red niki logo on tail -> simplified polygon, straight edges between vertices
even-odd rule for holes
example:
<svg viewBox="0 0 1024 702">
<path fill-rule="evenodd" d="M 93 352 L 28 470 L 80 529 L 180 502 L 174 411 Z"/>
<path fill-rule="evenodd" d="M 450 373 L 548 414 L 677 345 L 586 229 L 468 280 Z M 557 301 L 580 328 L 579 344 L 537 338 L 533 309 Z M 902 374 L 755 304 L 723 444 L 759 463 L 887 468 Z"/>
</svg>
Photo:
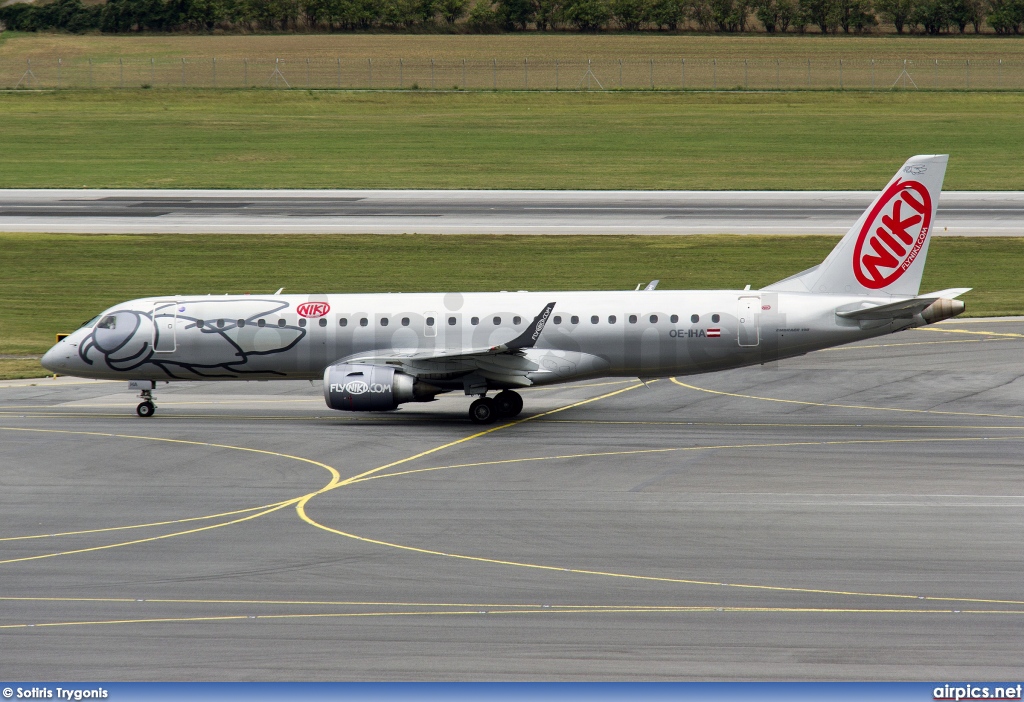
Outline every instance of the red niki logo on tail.
<svg viewBox="0 0 1024 702">
<path fill-rule="evenodd" d="M 861 230 L 854 248 L 853 265 L 856 278 L 866 288 L 875 290 L 883 288 L 898 280 L 911 265 L 918 255 L 927 239 L 931 224 L 932 202 L 927 188 L 918 181 L 902 181 L 897 179 L 881 196 L 870 212 Z"/>
</svg>

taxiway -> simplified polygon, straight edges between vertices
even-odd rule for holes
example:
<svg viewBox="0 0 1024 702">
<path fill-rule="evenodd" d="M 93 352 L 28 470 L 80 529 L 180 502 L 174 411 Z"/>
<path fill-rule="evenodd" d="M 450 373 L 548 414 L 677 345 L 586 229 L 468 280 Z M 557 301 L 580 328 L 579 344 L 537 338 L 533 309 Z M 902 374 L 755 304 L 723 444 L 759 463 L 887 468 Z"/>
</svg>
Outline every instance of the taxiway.
<svg viewBox="0 0 1024 702">
<path fill-rule="evenodd" d="M 1024 653 L 1024 382 L 1021 365 L 1024 319 L 958 320 L 764 367 L 644 384 L 616 379 L 526 391 L 523 420 L 481 429 L 467 423 L 464 396 L 381 415 L 346 415 L 325 409 L 319 387 L 306 382 L 184 384 L 158 389 L 156 418 L 139 419 L 125 384 L 62 379 L 0 382 L 0 639 L 5 676 L 22 680 L 880 679 L 1016 680 Z"/>
</svg>

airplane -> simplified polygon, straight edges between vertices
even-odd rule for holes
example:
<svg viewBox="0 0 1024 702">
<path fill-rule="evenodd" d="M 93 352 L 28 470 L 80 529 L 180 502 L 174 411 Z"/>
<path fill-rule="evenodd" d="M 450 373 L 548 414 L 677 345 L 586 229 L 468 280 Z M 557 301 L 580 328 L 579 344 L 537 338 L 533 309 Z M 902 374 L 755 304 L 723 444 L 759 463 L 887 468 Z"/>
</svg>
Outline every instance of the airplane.
<svg viewBox="0 0 1024 702">
<path fill-rule="evenodd" d="M 617 291 L 349 294 L 267 295 L 171 295 L 131 300 L 109 308 L 49 349 L 41 364 L 54 373 L 88 378 L 129 380 L 129 387 L 140 390 L 139 417 L 153 417 L 156 382 L 237 380 L 322 379 L 326 406 L 341 411 L 391 411 L 406 403 L 430 402 L 440 394 L 460 391 L 475 398 L 469 406 L 469 420 L 482 425 L 518 416 L 524 407 L 518 389 L 603 377 L 657 378 L 688 375 L 767 363 L 940 321 L 962 313 L 966 305 L 957 298 L 971 288 L 956 288 L 918 295 L 948 155 L 920 155 L 909 158 L 822 263 L 758 290 L 658 290 L 654 280 L 644 289 Z"/>
</svg>

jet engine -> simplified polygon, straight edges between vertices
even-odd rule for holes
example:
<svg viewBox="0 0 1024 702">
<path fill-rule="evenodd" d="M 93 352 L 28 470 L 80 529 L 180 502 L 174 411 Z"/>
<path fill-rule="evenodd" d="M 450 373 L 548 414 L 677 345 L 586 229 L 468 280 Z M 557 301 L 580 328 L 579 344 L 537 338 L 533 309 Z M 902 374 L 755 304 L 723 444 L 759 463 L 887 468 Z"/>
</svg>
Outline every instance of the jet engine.
<svg viewBox="0 0 1024 702">
<path fill-rule="evenodd" d="M 393 410 L 405 402 L 430 402 L 442 389 L 424 382 L 390 367 L 366 364 L 336 364 L 325 369 L 323 385 L 326 404 L 330 409 L 352 411 L 384 411 Z"/>
</svg>

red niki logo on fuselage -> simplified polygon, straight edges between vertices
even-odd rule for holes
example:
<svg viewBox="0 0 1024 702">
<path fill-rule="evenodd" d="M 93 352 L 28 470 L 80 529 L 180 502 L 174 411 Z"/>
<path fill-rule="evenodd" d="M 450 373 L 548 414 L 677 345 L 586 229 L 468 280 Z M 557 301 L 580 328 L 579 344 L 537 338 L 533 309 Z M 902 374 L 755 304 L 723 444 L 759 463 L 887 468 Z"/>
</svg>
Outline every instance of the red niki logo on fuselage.
<svg viewBox="0 0 1024 702">
<path fill-rule="evenodd" d="M 903 181 L 897 180 L 884 192 L 869 214 L 861 230 L 854 249 L 853 258 L 854 273 L 859 283 L 869 289 L 876 290 L 886 287 L 900 278 L 915 260 L 927 240 L 931 225 L 932 201 L 927 188 L 918 181 Z"/>
<path fill-rule="evenodd" d="M 297 312 L 300 317 L 311 318 L 316 318 L 326 316 L 330 309 L 330 304 L 323 302 L 309 302 L 300 304 L 297 308 Z"/>
</svg>

